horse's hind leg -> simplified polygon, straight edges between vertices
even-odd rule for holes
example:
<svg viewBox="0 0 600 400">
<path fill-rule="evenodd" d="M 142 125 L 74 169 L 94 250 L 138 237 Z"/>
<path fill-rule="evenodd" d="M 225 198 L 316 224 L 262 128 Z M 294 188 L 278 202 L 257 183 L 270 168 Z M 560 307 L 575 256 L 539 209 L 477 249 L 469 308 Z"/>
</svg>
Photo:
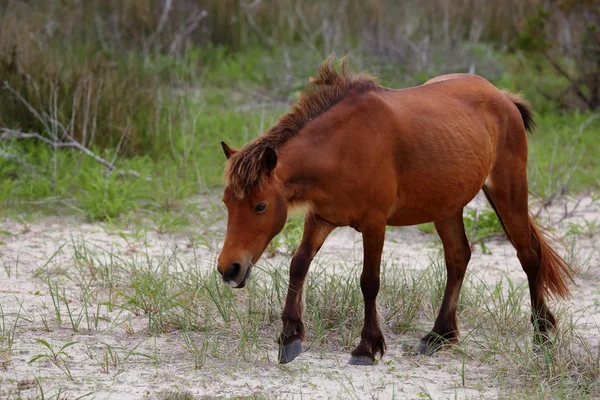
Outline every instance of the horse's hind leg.
<svg viewBox="0 0 600 400">
<path fill-rule="evenodd" d="M 454 215 L 446 219 L 434 222 L 436 229 L 441 239 L 443 246 L 447 271 L 447 281 L 442 303 L 432 331 L 422 338 L 419 347 L 419 353 L 429 355 L 435 353 L 445 343 L 452 343 L 458 341 L 458 330 L 456 314 L 458 298 L 466 270 L 471 254 L 470 246 L 466 237 L 463 223 L 462 208 Z"/>
<path fill-rule="evenodd" d="M 534 338 L 537 343 L 547 340 L 547 333 L 556 326 L 556 318 L 549 310 L 546 304 L 546 296 L 551 295 L 556 295 L 564 297 L 568 295 L 568 289 L 565 278 L 570 278 L 571 270 L 567 263 L 549 246 L 544 237 L 530 218 L 528 210 L 528 190 L 526 174 L 526 160 L 514 154 L 501 154 L 498 160 L 511 160 L 511 164 L 496 165 L 489 176 L 488 184 L 483 188 L 485 194 L 498 216 L 509 238 L 517 252 L 517 256 L 527 276 L 530 290 L 532 313 L 532 321 L 536 333 Z"/>
</svg>

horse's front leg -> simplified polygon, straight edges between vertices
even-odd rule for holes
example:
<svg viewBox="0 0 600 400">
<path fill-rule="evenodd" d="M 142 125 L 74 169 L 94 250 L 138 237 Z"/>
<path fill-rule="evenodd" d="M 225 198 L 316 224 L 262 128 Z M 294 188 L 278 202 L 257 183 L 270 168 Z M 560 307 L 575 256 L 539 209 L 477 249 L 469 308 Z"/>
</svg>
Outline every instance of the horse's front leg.
<svg viewBox="0 0 600 400">
<path fill-rule="evenodd" d="M 374 224 L 366 227 L 362 227 L 364 255 L 364 262 L 363 269 L 360 280 L 361 290 L 363 294 L 365 309 L 365 315 L 363 328 L 361 334 L 361 341 L 357 348 L 352 351 L 349 365 L 372 365 L 378 352 L 382 357 L 385 351 L 385 340 L 379 324 L 379 319 L 376 304 L 376 299 L 380 285 L 380 264 L 385 235 L 385 222 L 380 224 Z"/>
<path fill-rule="evenodd" d="M 305 329 L 302 320 L 302 296 L 305 279 L 311 262 L 329 234 L 336 227 L 309 213 L 305 219 L 303 237 L 300 245 L 293 256 L 290 269 L 290 277 L 286 301 L 282 315 L 283 329 L 279 338 L 279 362 L 283 364 L 288 363 L 293 360 L 302 353 L 302 342 L 305 337 Z"/>
</svg>

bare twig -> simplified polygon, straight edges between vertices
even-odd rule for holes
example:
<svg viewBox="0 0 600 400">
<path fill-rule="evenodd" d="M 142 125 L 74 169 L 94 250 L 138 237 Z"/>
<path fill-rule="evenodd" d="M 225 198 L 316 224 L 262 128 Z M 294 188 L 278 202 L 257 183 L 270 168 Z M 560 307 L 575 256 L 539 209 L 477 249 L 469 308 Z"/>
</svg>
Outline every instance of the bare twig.
<svg viewBox="0 0 600 400">
<path fill-rule="evenodd" d="M 110 172 L 115 169 L 115 165 L 103 158 L 95 154 L 90 150 L 74 140 L 70 140 L 67 142 L 55 142 L 35 132 L 29 133 L 25 133 L 6 128 L 0 128 L 0 132 L 2 132 L 0 139 L 4 140 L 9 139 L 26 139 L 33 138 L 41 141 L 51 146 L 55 149 L 62 148 L 75 148 L 81 151 L 107 167 Z"/>
<path fill-rule="evenodd" d="M 129 128 L 125 130 L 118 144 L 116 154 L 111 162 L 93 152 L 86 146 L 74 138 L 67 127 L 58 120 L 57 93 L 54 93 L 51 108 L 52 117 L 46 113 L 40 113 L 22 96 L 16 91 L 5 81 L 4 88 L 8 90 L 30 111 L 33 116 L 41 122 L 46 130 L 51 135 L 51 139 L 37 132 L 25 132 L 3 127 L 0 128 L 0 140 L 15 139 L 36 139 L 52 147 L 54 151 L 54 157 L 53 182 L 55 181 L 56 175 L 57 162 L 56 153 L 58 149 L 65 148 L 71 148 L 76 149 L 87 155 L 106 167 L 108 174 L 117 169 L 115 165 L 116 159 Z M 141 177 L 141 174 L 133 170 L 120 170 L 119 175 L 129 175 Z M 144 179 L 151 180 L 149 177 Z"/>
<path fill-rule="evenodd" d="M 74 148 L 89 156 L 105 166 L 110 173 L 118 169 L 117 168 L 114 163 L 116 155 L 112 162 L 107 160 L 96 154 L 80 143 L 69 136 L 69 142 L 55 142 L 37 133 L 25 133 L 6 128 L 0 128 L 1 135 L 0 136 L 0 140 L 13 139 L 27 139 L 31 138 L 39 140 L 51 146 L 56 149 L 63 148 Z M 130 175 L 138 177 L 142 177 L 140 173 L 134 170 L 120 170 L 117 172 L 121 175 Z M 6 153 L 0 153 L 0 157 L 6 155 Z M 152 179 L 147 177 L 146 180 L 150 180 Z"/>
<path fill-rule="evenodd" d="M 156 39 L 161 33 L 168 19 L 172 6 L 172 0 L 165 0 L 165 4 L 162 12 L 158 22 L 156 30 L 151 34 L 144 46 L 144 53 L 148 53 L 152 45 Z"/>
<path fill-rule="evenodd" d="M 552 65 L 554 69 L 566 78 L 572 86 L 578 96 L 589 106 L 589 100 L 587 96 L 582 92 L 579 86 L 579 82 L 572 78 L 571 75 L 566 72 L 558 62 L 551 57 L 548 53 L 544 53 L 544 55 Z"/>
<path fill-rule="evenodd" d="M 208 14 L 205 9 L 193 15 L 190 19 L 190 23 L 182 28 L 176 35 L 174 39 L 169 48 L 168 55 L 173 55 L 176 51 L 179 44 L 182 41 L 190 35 L 197 29 L 199 25 L 201 20 L 205 18 Z"/>
<path fill-rule="evenodd" d="M 554 225 L 558 224 L 564 220 L 571 217 L 575 214 L 575 212 L 579 206 L 584 197 L 583 196 L 579 196 L 579 197 L 574 205 L 569 209 L 568 204 L 568 202 L 565 202 L 564 205 L 563 215 L 561 217 L 558 221 L 554 222 Z"/>
<path fill-rule="evenodd" d="M 249 5 L 245 5 L 241 4 L 240 9 L 244 14 L 249 25 L 258 35 L 264 42 L 266 44 L 270 47 L 275 47 L 274 41 L 269 37 L 267 35 L 264 30 L 259 27 L 257 23 L 256 23 L 252 14 L 252 9 L 257 6 L 261 2 L 258 0 Z"/>
</svg>

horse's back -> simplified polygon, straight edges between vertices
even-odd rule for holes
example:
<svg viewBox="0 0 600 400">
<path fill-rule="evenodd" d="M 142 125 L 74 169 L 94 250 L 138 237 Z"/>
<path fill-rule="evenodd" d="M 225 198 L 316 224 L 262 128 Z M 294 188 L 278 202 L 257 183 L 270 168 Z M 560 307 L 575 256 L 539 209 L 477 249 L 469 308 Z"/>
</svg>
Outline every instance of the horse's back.
<svg viewBox="0 0 600 400">
<path fill-rule="evenodd" d="M 507 95 L 484 78 L 476 75 L 468 74 L 449 74 L 432 78 L 422 85 L 406 89 L 396 90 L 381 93 L 397 105 L 393 111 L 401 125 L 408 123 L 410 127 L 402 132 L 402 136 L 416 134 L 424 141 L 431 140 L 435 141 L 444 140 L 451 146 L 469 147 L 474 146 L 481 152 L 490 151 L 494 153 L 506 140 L 508 132 L 513 132 L 523 126 L 522 118 L 518 109 Z"/>
<path fill-rule="evenodd" d="M 439 97 L 450 97 L 454 99 L 468 112 L 473 115 L 478 115 L 485 119 L 486 130 L 491 136 L 496 154 L 502 153 L 505 147 L 509 147 L 514 154 L 519 154 L 526 162 L 527 152 L 527 144 L 526 125 L 532 126 L 530 105 L 518 95 L 497 88 L 491 83 L 482 77 L 470 74 L 449 74 L 430 79 L 421 86 L 424 93 L 428 91 L 427 95 Z M 522 108 L 524 108 L 528 121 L 523 120 Z"/>
</svg>

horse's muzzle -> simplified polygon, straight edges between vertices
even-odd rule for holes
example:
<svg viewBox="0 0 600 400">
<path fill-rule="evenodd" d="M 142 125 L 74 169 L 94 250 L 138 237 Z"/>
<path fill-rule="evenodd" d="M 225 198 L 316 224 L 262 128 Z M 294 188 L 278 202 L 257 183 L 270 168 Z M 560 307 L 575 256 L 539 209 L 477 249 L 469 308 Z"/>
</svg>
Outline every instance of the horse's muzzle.
<svg viewBox="0 0 600 400">
<path fill-rule="evenodd" d="M 244 268 L 240 262 L 233 262 L 229 268 L 221 272 L 221 268 L 219 271 L 221 273 L 223 282 L 228 285 L 234 288 L 244 288 L 245 284 L 251 273 L 252 266 L 251 264 Z"/>
</svg>

